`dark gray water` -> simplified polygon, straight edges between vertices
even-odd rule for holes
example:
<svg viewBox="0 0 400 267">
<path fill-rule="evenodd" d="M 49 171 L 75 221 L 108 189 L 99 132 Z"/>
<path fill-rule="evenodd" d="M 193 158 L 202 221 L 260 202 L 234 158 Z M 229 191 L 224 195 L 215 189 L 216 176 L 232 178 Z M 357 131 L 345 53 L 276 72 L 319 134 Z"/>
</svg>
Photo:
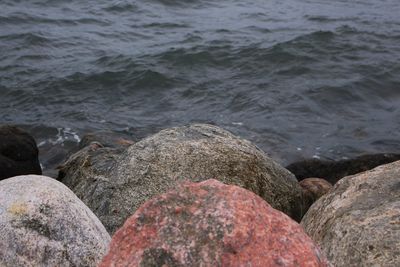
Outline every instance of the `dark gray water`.
<svg viewBox="0 0 400 267">
<path fill-rule="evenodd" d="M 21 125 L 33 133 L 42 147 L 51 144 L 73 146 L 85 132 L 108 129 L 129 134 L 138 139 L 163 128 L 195 122 L 206 122 L 216 124 L 252 141 L 280 162 L 287 163 L 305 157 L 336 159 L 374 152 L 400 152 L 400 2 L 396 0 L 270 0 L 232 1 L 180 0 L 121 1 L 101 0 L 0 0 L 0 123 L 11 123 Z"/>
</svg>

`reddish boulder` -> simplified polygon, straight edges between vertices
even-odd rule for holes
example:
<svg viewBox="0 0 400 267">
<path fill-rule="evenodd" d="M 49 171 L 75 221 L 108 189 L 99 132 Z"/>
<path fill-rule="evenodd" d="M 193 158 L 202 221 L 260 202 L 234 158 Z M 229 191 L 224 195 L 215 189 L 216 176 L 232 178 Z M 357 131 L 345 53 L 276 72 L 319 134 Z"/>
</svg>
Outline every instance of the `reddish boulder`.
<svg viewBox="0 0 400 267">
<path fill-rule="evenodd" d="M 326 194 L 333 186 L 327 181 L 323 179 L 319 178 L 307 178 L 299 182 L 300 185 L 302 189 L 303 199 L 303 200 L 305 204 L 305 213 L 309 208 L 310 206 L 322 196 Z"/>
<path fill-rule="evenodd" d="M 260 197 L 249 191 L 237 186 L 227 185 L 215 180 L 209 180 L 199 183 L 184 183 L 174 190 L 149 200 L 138 209 L 135 214 L 128 219 L 122 228 L 117 231 L 112 240 L 109 251 L 99 266 L 106 266 L 328 266 L 327 261 L 316 246 L 299 225 L 283 213 L 274 209 Z"/>
</svg>

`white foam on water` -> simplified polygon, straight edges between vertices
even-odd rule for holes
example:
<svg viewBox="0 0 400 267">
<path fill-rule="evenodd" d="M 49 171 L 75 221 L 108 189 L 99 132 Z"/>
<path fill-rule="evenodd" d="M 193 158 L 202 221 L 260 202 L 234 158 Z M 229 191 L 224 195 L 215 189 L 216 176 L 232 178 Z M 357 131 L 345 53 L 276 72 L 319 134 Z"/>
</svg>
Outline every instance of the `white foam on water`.
<svg viewBox="0 0 400 267">
<path fill-rule="evenodd" d="M 45 139 L 44 141 L 42 141 L 39 143 L 38 143 L 37 147 L 41 147 L 45 145 L 47 142 Z"/>
<path fill-rule="evenodd" d="M 57 128 L 57 134 L 53 137 L 49 138 L 38 143 L 37 147 L 42 147 L 48 144 L 53 145 L 59 145 L 64 146 L 64 142 L 67 141 L 73 141 L 77 143 L 79 143 L 81 140 L 77 132 L 76 132 L 70 128 Z"/>
<path fill-rule="evenodd" d="M 69 135 L 72 136 L 75 141 L 79 143 L 81 140 L 77 133 L 71 130 L 71 128 L 65 128 L 64 131 L 64 135 L 67 136 Z"/>
</svg>

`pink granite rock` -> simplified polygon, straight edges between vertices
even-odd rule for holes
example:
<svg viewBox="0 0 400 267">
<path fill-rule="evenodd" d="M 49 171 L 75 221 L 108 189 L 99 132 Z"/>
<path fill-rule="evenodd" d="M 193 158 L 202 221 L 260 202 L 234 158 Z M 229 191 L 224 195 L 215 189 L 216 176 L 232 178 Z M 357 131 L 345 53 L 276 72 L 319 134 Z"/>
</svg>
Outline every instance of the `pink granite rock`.
<svg viewBox="0 0 400 267">
<path fill-rule="evenodd" d="M 328 266 L 327 261 L 316 246 L 299 225 L 283 213 L 274 209 L 260 197 L 249 191 L 237 186 L 227 185 L 215 180 L 209 180 L 199 183 L 183 183 L 174 190 L 149 200 L 136 211 L 115 234 L 112 240 L 108 254 L 104 258 L 100 266 L 251 266 Z"/>
</svg>

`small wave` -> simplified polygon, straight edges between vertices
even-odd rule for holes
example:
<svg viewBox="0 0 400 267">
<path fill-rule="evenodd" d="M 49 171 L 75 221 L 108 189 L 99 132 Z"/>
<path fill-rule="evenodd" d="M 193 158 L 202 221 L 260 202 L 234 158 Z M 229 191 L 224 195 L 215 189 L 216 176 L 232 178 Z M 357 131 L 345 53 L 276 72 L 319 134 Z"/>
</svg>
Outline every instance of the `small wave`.
<svg viewBox="0 0 400 267">
<path fill-rule="evenodd" d="M 176 23 L 166 22 L 160 23 L 162 22 L 155 22 L 151 23 L 142 25 L 144 28 L 156 28 L 167 29 L 182 28 L 186 28 L 190 27 L 188 25 Z"/>
<path fill-rule="evenodd" d="M 281 68 L 275 72 L 276 74 L 281 75 L 292 77 L 295 75 L 296 76 L 307 74 L 312 72 L 312 69 L 308 67 L 295 65 L 297 66 L 292 66 Z"/>
<path fill-rule="evenodd" d="M 307 93 L 308 97 L 320 105 L 322 109 L 331 106 L 335 106 L 337 109 L 340 106 L 348 106 L 355 103 L 364 103 L 364 97 L 359 90 L 348 90 L 349 87 L 351 87 L 351 82 L 349 82 L 341 86 L 324 86 L 316 88 L 309 89 Z"/>
<path fill-rule="evenodd" d="M 325 16 L 314 16 L 306 15 L 305 18 L 310 21 L 320 22 L 324 23 L 339 22 L 353 22 L 358 20 L 358 18 L 356 17 L 341 17 L 337 18 Z"/>
<path fill-rule="evenodd" d="M 25 44 L 30 45 L 34 45 L 41 46 L 49 44 L 52 41 L 39 33 L 26 32 L 28 33 L 18 33 L 0 36 L 0 40 L 7 41 L 23 41 Z"/>
<path fill-rule="evenodd" d="M 102 26 L 109 26 L 110 24 L 110 22 L 104 20 L 100 20 L 95 18 L 81 18 L 77 19 L 73 22 L 80 24 L 86 24 Z"/>
<path fill-rule="evenodd" d="M 229 50 L 231 50 L 231 46 L 198 46 L 187 49 L 186 48 L 174 49 L 171 50 L 158 55 L 159 60 L 163 62 L 171 64 L 175 66 L 224 66 L 228 65 L 230 58 Z"/>
<path fill-rule="evenodd" d="M 19 13 L 14 13 L 8 16 L 0 16 L 0 24 L 6 25 L 8 24 L 12 25 L 25 24 L 46 24 L 50 25 L 69 26 L 76 26 L 82 24 L 87 24 L 103 26 L 107 26 L 110 24 L 106 21 L 100 20 L 97 18 L 89 18 L 91 17 L 83 18 L 75 18 L 71 19 L 59 18 L 60 17 L 55 18 L 39 16 L 36 16 L 24 13 L 18 12 Z"/>
<path fill-rule="evenodd" d="M 62 79 L 58 79 L 47 85 L 48 88 L 61 88 L 70 92 L 74 91 L 78 92 L 84 90 L 85 93 L 80 96 L 81 98 L 80 102 L 84 102 L 85 97 L 91 98 L 93 94 L 97 95 L 106 96 L 110 95 L 110 88 L 112 88 L 115 97 L 122 97 L 125 93 L 133 94 L 136 92 L 148 89 L 158 88 L 167 89 L 177 84 L 179 81 L 153 69 L 145 69 L 141 66 L 119 71 L 105 71 L 94 73 L 84 73 L 78 72 Z M 75 97 L 63 97 L 64 105 L 70 101 L 76 101 Z"/>
<path fill-rule="evenodd" d="M 270 29 L 266 28 L 253 25 L 251 26 L 246 27 L 243 29 L 247 31 L 248 30 L 254 31 L 265 34 L 267 33 L 271 33 L 272 31 Z"/>
<path fill-rule="evenodd" d="M 76 131 L 75 131 L 70 128 L 57 128 L 57 134 L 53 137 L 49 138 L 38 143 L 39 148 L 47 144 L 56 145 L 61 145 L 66 141 L 72 141 L 78 143 L 82 140 L 81 139 Z"/>
<path fill-rule="evenodd" d="M 131 12 L 138 11 L 138 6 L 133 3 L 132 3 L 125 1 L 118 1 L 117 3 L 113 3 L 110 5 L 104 8 L 103 9 L 103 10 L 114 13 L 118 13 Z"/>
<path fill-rule="evenodd" d="M 338 34 L 345 35 L 366 35 L 374 37 L 378 39 L 379 40 L 400 40 L 400 34 L 389 33 L 379 32 L 374 31 L 360 30 L 354 27 L 351 27 L 347 25 L 344 25 L 337 28 L 336 27 L 336 31 Z"/>
<path fill-rule="evenodd" d="M 158 3 L 168 7 L 170 6 L 175 8 L 180 7 L 184 8 L 185 7 L 194 7 L 211 6 L 216 5 L 216 3 L 212 1 L 204 0 L 152 0 L 152 2 Z"/>
<path fill-rule="evenodd" d="M 18 57 L 18 60 L 21 61 L 36 61 L 47 60 L 53 58 L 49 55 L 41 54 L 30 54 L 26 55 L 23 55 Z"/>
<path fill-rule="evenodd" d="M 268 48 L 263 48 L 258 45 L 254 45 L 242 48 L 235 53 L 236 57 L 244 58 L 240 62 L 244 62 L 237 66 L 240 68 L 252 69 L 258 73 L 260 69 L 264 69 L 272 67 L 275 69 L 281 66 L 290 67 L 290 64 L 297 64 L 299 63 L 304 64 L 309 63 L 315 61 L 314 56 L 306 51 L 302 51 L 302 49 L 300 46 L 294 45 L 290 42 L 285 42 L 283 43 L 279 43 Z"/>
<path fill-rule="evenodd" d="M 306 40 L 313 41 L 329 41 L 333 38 L 335 37 L 335 33 L 331 31 L 323 31 L 319 30 L 321 31 L 315 31 L 308 34 L 303 35 L 296 38 L 292 41 Z"/>
<path fill-rule="evenodd" d="M 159 72 L 151 70 L 146 70 L 133 77 L 133 80 L 136 88 L 143 88 L 141 89 L 150 88 L 168 88 L 174 85 L 176 81 Z"/>
<path fill-rule="evenodd" d="M 140 65 L 136 63 L 132 57 L 127 56 L 120 54 L 112 56 L 110 55 L 103 56 L 95 60 L 94 64 L 100 67 L 104 67 L 108 69 L 119 70 L 134 69 L 139 68 Z"/>
</svg>

